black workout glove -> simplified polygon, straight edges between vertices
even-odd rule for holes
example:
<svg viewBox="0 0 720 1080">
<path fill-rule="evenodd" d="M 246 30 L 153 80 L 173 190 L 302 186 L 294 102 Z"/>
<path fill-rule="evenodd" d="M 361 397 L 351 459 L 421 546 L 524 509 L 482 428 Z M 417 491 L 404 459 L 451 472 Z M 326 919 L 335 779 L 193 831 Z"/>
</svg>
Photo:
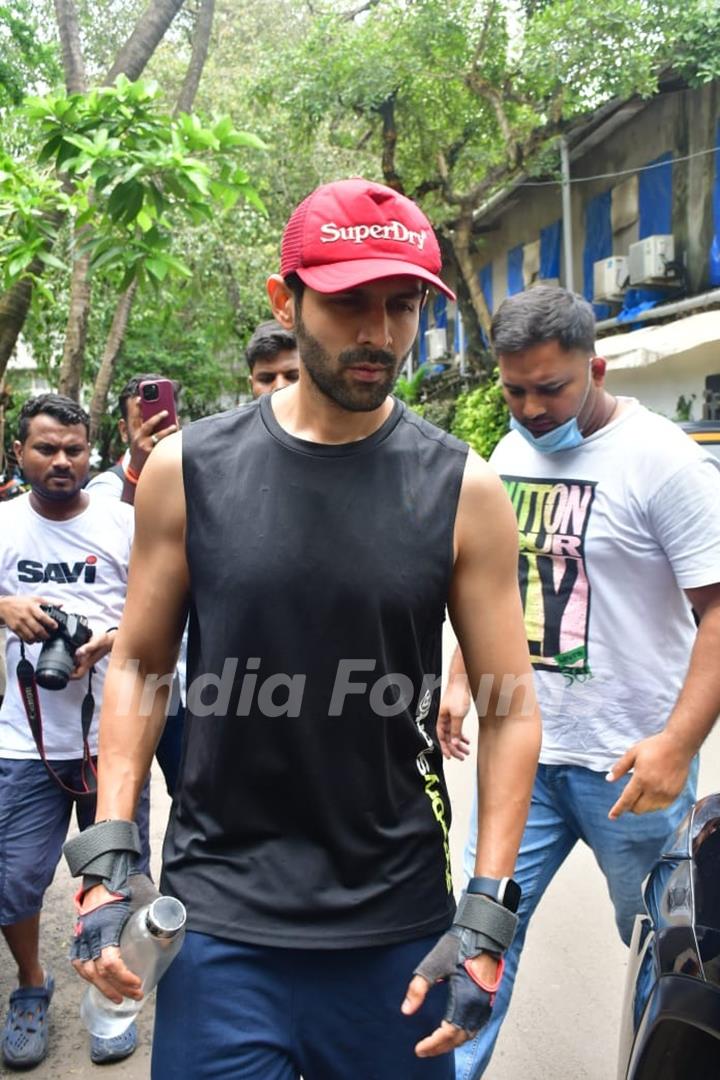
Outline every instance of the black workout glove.
<svg viewBox="0 0 720 1080">
<path fill-rule="evenodd" d="M 473 1035 L 488 1021 L 502 977 L 504 965 L 503 954 L 512 941 L 518 920 L 516 915 L 492 900 L 482 895 L 464 894 L 460 902 L 454 923 L 450 929 L 427 955 L 414 971 L 432 984 L 448 980 L 448 999 L 444 1020 Z M 499 959 L 496 981 L 490 985 L 483 984 L 472 972 L 469 962 L 483 952 L 488 952 Z"/>
<path fill-rule="evenodd" d="M 127 878 L 125 888 L 120 892 L 113 892 L 113 898 L 85 913 L 78 913 L 74 929 L 74 935 L 70 950 L 70 959 L 84 961 L 97 959 L 106 946 L 119 946 L 121 933 L 127 921 L 135 911 L 154 900 L 160 895 L 153 882 L 145 874 L 133 874 Z M 86 889 L 82 889 L 75 899 L 79 907 Z"/>
<path fill-rule="evenodd" d="M 71 951 L 71 958 L 83 961 L 97 959 L 106 946 L 118 946 L 123 927 L 134 911 L 157 898 L 159 894 L 153 883 L 147 876 L 136 871 L 136 861 L 141 849 L 137 827 L 133 821 L 107 821 L 93 825 L 65 844 L 64 851 L 72 876 L 83 874 L 83 884 L 76 897 L 78 914 Z M 100 883 L 112 894 L 112 898 L 82 915 L 79 910 L 86 892 Z"/>
</svg>

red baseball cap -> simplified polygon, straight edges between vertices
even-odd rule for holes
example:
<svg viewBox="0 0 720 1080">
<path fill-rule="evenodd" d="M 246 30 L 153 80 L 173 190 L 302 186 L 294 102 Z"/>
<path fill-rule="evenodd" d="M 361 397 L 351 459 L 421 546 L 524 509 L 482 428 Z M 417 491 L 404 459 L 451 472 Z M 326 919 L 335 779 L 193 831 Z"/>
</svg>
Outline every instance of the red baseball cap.
<svg viewBox="0 0 720 1080">
<path fill-rule="evenodd" d="M 281 254 L 281 273 L 284 278 L 295 272 L 307 286 L 323 293 L 337 292 L 373 281 L 400 275 L 408 275 L 425 280 L 454 301 L 455 295 L 440 278 L 441 260 L 439 245 L 428 219 L 414 202 L 386 186 L 358 178 L 324 184 L 310 194 L 293 212 L 283 234 Z"/>
</svg>

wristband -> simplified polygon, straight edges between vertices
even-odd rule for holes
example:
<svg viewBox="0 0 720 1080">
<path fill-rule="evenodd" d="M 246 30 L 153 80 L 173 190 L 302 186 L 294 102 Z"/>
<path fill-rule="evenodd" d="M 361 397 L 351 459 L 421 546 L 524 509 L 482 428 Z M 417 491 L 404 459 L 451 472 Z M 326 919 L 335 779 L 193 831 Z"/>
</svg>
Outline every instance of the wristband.
<svg viewBox="0 0 720 1080">
<path fill-rule="evenodd" d="M 125 478 L 131 485 L 136 486 L 139 480 L 139 475 L 129 464 L 124 471 Z"/>
</svg>

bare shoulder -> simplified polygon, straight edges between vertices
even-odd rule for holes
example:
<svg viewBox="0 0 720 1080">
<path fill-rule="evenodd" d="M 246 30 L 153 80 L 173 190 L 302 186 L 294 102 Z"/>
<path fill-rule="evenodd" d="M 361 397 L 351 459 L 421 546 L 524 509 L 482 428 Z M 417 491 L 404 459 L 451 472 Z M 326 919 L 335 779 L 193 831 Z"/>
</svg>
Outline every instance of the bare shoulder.
<svg viewBox="0 0 720 1080">
<path fill-rule="evenodd" d="M 517 549 L 517 526 L 514 512 L 502 482 L 493 468 L 474 451 L 469 451 L 461 488 L 455 531 L 455 543 L 456 557 L 467 551 L 481 551 L 488 547 L 497 548 L 497 544 L 508 545 L 511 553 Z"/>
<path fill-rule="evenodd" d="M 135 503 L 136 529 L 141 530 L 147 521 L 155 530 L 166 528 L 171 532 L 185 527 L 185 502 L 182 469 L 182 432 L 177 432 L 165 438 L 154 448 L 143 469 L 138 485 Z"/>
<path fill-rule="evenodd" d="M 503 484 L 495 470 L 471 448 L 468 454 L 462 482 L 460 496 L 459 513 L 488 510 L 509 504 Z"/>
</svg>

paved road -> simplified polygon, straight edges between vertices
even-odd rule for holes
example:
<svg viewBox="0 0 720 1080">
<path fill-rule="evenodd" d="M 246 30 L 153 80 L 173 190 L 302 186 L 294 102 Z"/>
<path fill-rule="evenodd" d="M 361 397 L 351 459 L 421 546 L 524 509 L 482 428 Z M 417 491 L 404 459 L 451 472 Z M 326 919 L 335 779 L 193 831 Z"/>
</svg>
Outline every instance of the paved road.
<svg viewBox="0 0 720 1080">
<path fill-rule="evenodd" d="M 603 880 L 586 849 L 578 847 L 558 874 L 530 930 L 517 991 L 486 1080 L 615 1080 L 616 1041 L 624 978 L 625 951 L 616 935 Z M 72 884 L 62 865 L 48 894 L 42 932 L 44 963 L 56 974 L 57 988 L 51 1012 L 51 1053 L 45 1063 L 30 1074 L 38 1080 L 96 1080 L 104 1074 L 89 1062 L 86 1037 L 79 1020 L 78 1011 L 83 985 L 68 967 L 66 959 L 72 920 Z M 461 882 L 460 857 L 470 808 L 472 768 L 451 762 L 448 772 L 455 817 L 451 843 L 457 884 Z M 111 1080 L 148 1080 L 152 1004 L 140 1015 L 141 1045 L 133 1058 L 106 1070 Z M 701 793 L 720 788 L 720 726 L 705 747 L 701 772 Z M 153 778 L 153 817 L 154 864 L 157 868 L 168 803 L 159 775 Z M 14 974 L 0 944 L 0 1001 L 5 1002 L 12 987 Z M 0 1077 L 17 1076 L 0 1068 Z"/>
</svg>

